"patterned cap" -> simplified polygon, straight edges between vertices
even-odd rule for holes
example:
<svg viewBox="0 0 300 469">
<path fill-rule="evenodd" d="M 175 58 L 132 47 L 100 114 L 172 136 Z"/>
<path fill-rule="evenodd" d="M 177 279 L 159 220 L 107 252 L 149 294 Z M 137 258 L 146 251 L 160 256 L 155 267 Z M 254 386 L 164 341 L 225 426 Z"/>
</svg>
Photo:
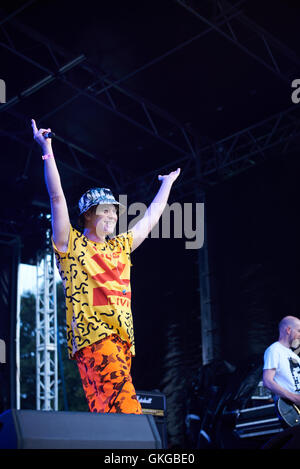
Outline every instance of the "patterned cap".
<svg viewBox="0 0 300 469">
<path fill-rule="evenodd" d="M 125 206 L 116 201 L 110 189 L 106 188 L 91 188 L 87 192 L 83 194 L 78 203 L 80 213 L 78 214 L 80 215 L 85 212 L 91 207 L 100 204 L 111 204 L 118 205 L 119 209 L 119 213 L 122 214 L 126 210 Z"/>
</svg>

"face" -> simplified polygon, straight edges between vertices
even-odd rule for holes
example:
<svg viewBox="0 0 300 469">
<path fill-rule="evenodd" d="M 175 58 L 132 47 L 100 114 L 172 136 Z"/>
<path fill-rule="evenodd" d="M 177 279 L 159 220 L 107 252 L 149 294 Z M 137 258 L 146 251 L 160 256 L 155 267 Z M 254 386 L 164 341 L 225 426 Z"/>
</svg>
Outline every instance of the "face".
<svg viewBox="0 0 300 469">
<path fill-rule="evenodd" d="M 300 320 L 295 320 L 292 326 L 289 327 L 289 340 L 290 344 L 296 339 L 300 339 Z"/>
<path fill-rule="evenodd" d="M 114 233 L 118 217 L 117 215 L 117 211 L 116 207 L 112 204 L 102 204 L 104 205 L 98 204 L 96 211 L 93 215 L 93 223 L 96 227 L 96 233 L 100 238 L 102 234 L 106 236 Z"/>
</svg>

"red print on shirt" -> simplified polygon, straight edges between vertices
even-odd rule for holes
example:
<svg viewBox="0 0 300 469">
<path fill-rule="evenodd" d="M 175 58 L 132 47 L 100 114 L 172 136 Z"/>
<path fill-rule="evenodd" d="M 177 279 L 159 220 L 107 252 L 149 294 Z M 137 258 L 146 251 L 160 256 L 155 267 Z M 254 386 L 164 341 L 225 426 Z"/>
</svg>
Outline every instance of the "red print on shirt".
<svg viewBox="0 0 300 469">
<path fill-rule="evenodd" d="M 124 292 L 125 287 L 128 287 L 130 280 L 128 279 L 122 279 L 120 278 L 125 268 L 125 264 L 118 261 L 117 267 L 110 268 L 105 262 L 103 257 L 97 253 L 91 258 L 105 271 L 97 274 L 91 277 L 102 285 L 109 281 L 116 281 L 122 288 L 123 286 L 123 291 L 111 290 L 103 286 L 97 287 L 93 289 L 93 306 L 101 306 L 117 304 L 122 306 L 126 305 L 129 306 L 129 300 L 131 297 L 131 292 Z M 118 297 L 114 299 L 110 298 L 111 296 Z"/>
</svg>

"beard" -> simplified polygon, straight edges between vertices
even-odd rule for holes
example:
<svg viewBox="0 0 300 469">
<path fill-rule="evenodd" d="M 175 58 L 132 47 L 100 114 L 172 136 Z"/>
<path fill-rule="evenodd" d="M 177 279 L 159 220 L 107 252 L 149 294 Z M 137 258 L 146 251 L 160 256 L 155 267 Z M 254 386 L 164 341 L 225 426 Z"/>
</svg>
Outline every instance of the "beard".
<svg viewBox="0 0 300 469">
<path fill-rule="evenodd" d="M 289 342 L 290 347 L 294 350 L 295 349 L 299 348 L 300 344 L 300 339 L 293 339 L 291 338 Z"/>
</svg>

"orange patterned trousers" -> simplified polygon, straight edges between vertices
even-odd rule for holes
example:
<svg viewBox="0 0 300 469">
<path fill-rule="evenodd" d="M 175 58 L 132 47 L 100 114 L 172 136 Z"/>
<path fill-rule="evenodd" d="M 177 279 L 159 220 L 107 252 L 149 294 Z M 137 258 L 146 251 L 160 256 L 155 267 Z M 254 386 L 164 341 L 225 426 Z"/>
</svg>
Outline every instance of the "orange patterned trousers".
<svg viewBox="0 0 300 469">
<path fill-rule="evenodd" d="M 137 399 L 130 372 L 131 368 L 131 354 L 129 345 L 114 334 L 80 350 L 74 355 L 77 362 L 84 390 L 88 403 L 91 412 L 112 413 L 123 413 L 142 414 L 141 405 Z"/>
</svg>

